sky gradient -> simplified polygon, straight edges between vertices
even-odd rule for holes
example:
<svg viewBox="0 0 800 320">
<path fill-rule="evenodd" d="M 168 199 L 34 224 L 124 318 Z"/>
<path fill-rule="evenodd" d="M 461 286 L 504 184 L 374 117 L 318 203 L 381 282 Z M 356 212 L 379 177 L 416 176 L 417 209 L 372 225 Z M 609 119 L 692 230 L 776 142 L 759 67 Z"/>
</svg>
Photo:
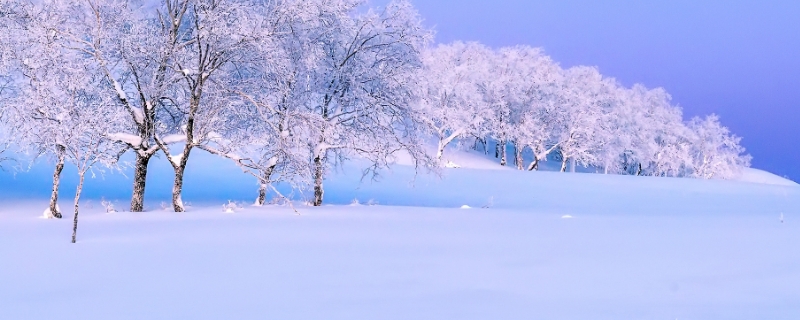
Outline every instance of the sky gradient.
<svg viewBox="0 0 800 320">
<path fill-rule="evenodd" d="M 753 166 L 800 181 L 800 147 L 795 143 L 800 105 L 800 1 L 678 1 L 570 0 L 548 1 L 524 0 L 440 0 L 432 1 L 412 0 L 428 26 L 435 29 L 437 43 L 448 43 L 456 40 L 476 41 L 495 47 L 523 44 L 542 48 L 564 67 L 579 65 L 597 66 L 604 75 L 614 77 L 627 87 L 639 82 L 648 87 L 663 87 L 672 95 L 674 103 L 682 107 L 685 119 L 695 116 L 716 113 L 735 134 L 743 138 L 742 144 L 753 157 Z M 373 1 L 376 6 L 389 1 Z"/>
</svg>

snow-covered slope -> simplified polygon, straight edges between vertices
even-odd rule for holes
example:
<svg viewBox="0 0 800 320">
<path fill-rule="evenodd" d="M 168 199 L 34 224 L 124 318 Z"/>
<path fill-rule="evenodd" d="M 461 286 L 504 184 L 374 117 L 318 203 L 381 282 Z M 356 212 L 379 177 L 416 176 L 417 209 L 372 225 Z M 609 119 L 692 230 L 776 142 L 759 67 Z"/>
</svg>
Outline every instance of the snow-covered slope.
<svg viewBox="0 0 800 320">
<path fill-rule="evenodd" d="M 752 168 L 746 168 L 741 176 L 736 180 L 738 181 L 764 184 L 768 184 L 790 186 L 798 186 L 797 183 L 788 179 L 771 173 L 766 171 Z"/>
<path fill-rule="evenodd" d="M 315 208 L 296 203 L 297 214 L 288 206 L 248 207 L 255 194 L 255 182 L 226 162 L 198 153 L 188 171 L 185 199 L 194 203 L 187 213 L 177 214 L 159 209 L 159 201 L 169 195 L 169 169 L 162 159 L 154 160 L 148 187 L 148 213 L 105 213 L 98 199 L 119 199 L 117 208 L 125 208 L 129 179 L 111 174 L 104 180 L 89 180 L 89 195 L 82 208 L 77 244 L 69 244 L 73 216 L 69 212 L 62 221 L 38 218 L 47 202 L 48 171 L 43 170 L 0 179 L 0 188 L 6 195 L 0 202 L 0 319 L 457 319 L 797 319 L 800 315 L 800 285 L 800 186 L 729 181 L 477 169 L 493 159 L 472 155 L 452 159 L 466 167 L 443 170 L 441 177 L 415 173 L 409 166 L 398 166 L 375 181 L 362 181 L 358 165 L 347 165 L 325 182 L 327 207 Z M 240 201 L 242 208 L 225 214 L 221 206 L 229 200 Z M 71 186 L 66 185 L 60 207 L 68 212 Z"/>
</svg>

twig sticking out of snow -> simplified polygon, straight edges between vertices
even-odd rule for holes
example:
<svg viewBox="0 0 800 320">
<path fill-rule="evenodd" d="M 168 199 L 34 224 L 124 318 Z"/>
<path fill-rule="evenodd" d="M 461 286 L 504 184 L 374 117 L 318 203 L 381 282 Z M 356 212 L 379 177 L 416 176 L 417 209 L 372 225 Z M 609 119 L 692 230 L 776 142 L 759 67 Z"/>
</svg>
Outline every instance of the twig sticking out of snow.
<svg viewBox="0 0 800 320">
<path fill-rule="evenodd" d="M 241 210 L 242 208 L 242 206 L 241 206 L 235 202 L 228 200 L 228 203 L 223 205 L 223 212 L 228 213 L 233 213 L 237 210 Z"/>
<path fill-rule="evenodd" d="M 488 200 L 487 204 L 481 207 L 484 208 L 489 208 L 493 206 L 493 201 L 494 197 L 492 195 Z"/>
<path fill-rule="evenodd" d="M 461 168 L 461 166 L 451 161 L 447 161 L 445 164 L 445 167 L 450 168 Z"/>
<path fill-rule="evenodd" d="M 117 212 L 114 207 L 114 205 L 113 203 L 102 198 L 101 200 L 101 204 L 105 209 L 106 213 L 112 213 Z"/>
</svg>

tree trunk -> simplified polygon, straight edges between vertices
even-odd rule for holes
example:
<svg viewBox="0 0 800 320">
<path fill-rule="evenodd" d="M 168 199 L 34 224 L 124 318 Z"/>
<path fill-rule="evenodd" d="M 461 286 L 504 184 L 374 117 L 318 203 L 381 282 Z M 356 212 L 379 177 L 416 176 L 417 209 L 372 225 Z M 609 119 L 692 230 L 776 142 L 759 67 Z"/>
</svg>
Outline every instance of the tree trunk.
<svg viewBox="0 0 800 320">
<path fill-rule="evenodd" d="M 529 165 L 528 170 L 529 171 L 534 171 L 534 170 L 538 171 L 539 160 L 534 153 L 534 158 L 533 162 Z"/>
<path fill-rule="evenodd" d="M 270 176 L 274 170 L 275 166 L 269 166 L 265 171 L 262 180 L 260 181 L 259 194 L 255 204 L 257 206 L 264 206 L 266 199 L 267 187 L 270 182 Z"/>
<path fill-rule="evenodd" d="M 62 215 L 57 204 L 58 200 L 58 196 L 60 184 L 60 177 L 64 166 L 65 148 L 60 145 L 57 148 L 57 155 L 58 159 L 55 168 L 53 176 L 53 181 L 51 199 L 50 198 L 49 208 L 51 215 L 56 218 L 61 219 Z"/>
<path fill-rule="evenodd" d="M 130 212 L 142 212 L 144 205 L 144 199 L 146 179 L 147 172 L 149 161 L 152 155 L 142 155 L 138 153 L 136 155 L 136 160 L 134 170 L 134 178 L 133 191 Z"/>
<path fill-rule="evenodd" d="M 185 170 L 185 163 L 182 162 L 179 166 L 174 167 L 174 171 L 175 175 L 174 180 L 172 194 L 172 201 L 174 212 L 185 212 L 185 208 L 182 200 L 181 193 L 182 195 L 183 178 Z"/>
<path fill-rule="evenodd" d="M 444 149 L 446 146 L 443 139 L 440 139 L 438 143 L 437 149 L 437 153 L 436 158 L 437 156 L 437 161 L 441 161 L 443 155 Z"/>
<path fill-rule="evenodd" d="M 507 153 L 506 142 L 507 141 L 503 140 L 500 145 L 501 151 L 501 159 L 500 163 L 503 167 L 504 166 L 507 164 Z"/>
<path fill-rule="evenodd" d="M 73 226 L 72 243 L 76 243 L 76 239 L 78 223 L 79 205 L 79 201 L 82 190 L 85 175 L 85 171 L 81 171 L 83 172 L 79 172 L 79 183 L 77 187 L 74 202 L 74 213 Z"/>
<path fill-rule="evenodd" d="M 577 163 L 575 159 L 572 159 L 571 164 L 571 172 L 574 173 L 576 172 L 576 167 Z"/>
<path fill-rule="evenodd" d="M 569 159 L 565 157 L 563 157 L 560 172 L 566 172 L 567 167 L 567 163 Z"/>
<path fill-rule="evenodd" d="M 498 141 L 496 141 L 495 150 L 495 156 L 496 158 L 500 158 L 500 142 Z"/>
<path fill-rule="evenodd" d="M 323 199 L 324 190 L 323 189 L 324 159 L 318 155 L 314 160 L 315 167 L 314 180 L 315 185 L 314 186 L 314 199 L 313 206 L 321 206 Z"/>
<path fill-rule="evenodd" d="M 515 153 L 515 161 L 518 170 L 524 170 L 523 166 L 523 162 L 522 153 L 523 149 L 519 147 L 517 143 L 514 143 Z"/>
<path fill-rule="evenodd" d="M 638 170 L 637 171 L 636 176 L 640 176 L 643 170 L 642 167 L 641 162 L 638 166 Z"/>
</svg>

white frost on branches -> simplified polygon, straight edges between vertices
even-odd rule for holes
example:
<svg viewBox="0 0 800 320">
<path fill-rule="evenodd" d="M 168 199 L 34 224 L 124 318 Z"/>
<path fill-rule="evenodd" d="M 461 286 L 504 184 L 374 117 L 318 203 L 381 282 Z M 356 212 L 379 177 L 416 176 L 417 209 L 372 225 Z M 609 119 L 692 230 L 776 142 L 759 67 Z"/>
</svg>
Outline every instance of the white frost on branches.
<svg viewBox="0 0 800 320">
<path fill-rule="evenodd" d="M 482 147 L 487 154 L 491 144 L 502 165 L 513 165 L 520 170 L 539 170 L 543 161 L 559 161 L 561 171 L 575 171 L 578 165 L 609 174 L 691 177 L 708 179 L 735 177 L 750 161 L 738 139 L 713 116 L 685 121 L 665 90 L 635 85 L 629 89 L 591 67 L 562 68 L 539 48 L 517 46 L 495 49 L 471 41 L 431 46 L 432 33 L 424 27 L 415 9 L 405 0 L 392 1 L 385 8 L 369 9 L 359 0 L 171 0 L 140 7 L 125 0 L 67 2 L 0 0 L 0 112 L 4 136 L 14 136 L 23 149 L 57 160 L 112 166 L 123 151 L 132 149 L 136 157 L 131 211 L 142 211 L 148 162 L 158 152 L 164 153 L 174 170 L 173 209 L 183 211 L 182 191 L 183 175 L 192 150 L 198 148 L 231 160 L 258 179 L 261 205 L 267 192 L 279 194 L 274 183 L 286 183 L 297 189 L 314 189 L 314 205 L 322 204 L 324 179 L 333 167 L 355 157 L 371 164 L 364 174 L 375 174 L 394 163 L 399 153 L 410 154 L 417 168 L 456 167 L 444 154 L 451 145 Z M 436 145 L 435 153 L 426 152 L 429 141 Z"/>
</svg>

